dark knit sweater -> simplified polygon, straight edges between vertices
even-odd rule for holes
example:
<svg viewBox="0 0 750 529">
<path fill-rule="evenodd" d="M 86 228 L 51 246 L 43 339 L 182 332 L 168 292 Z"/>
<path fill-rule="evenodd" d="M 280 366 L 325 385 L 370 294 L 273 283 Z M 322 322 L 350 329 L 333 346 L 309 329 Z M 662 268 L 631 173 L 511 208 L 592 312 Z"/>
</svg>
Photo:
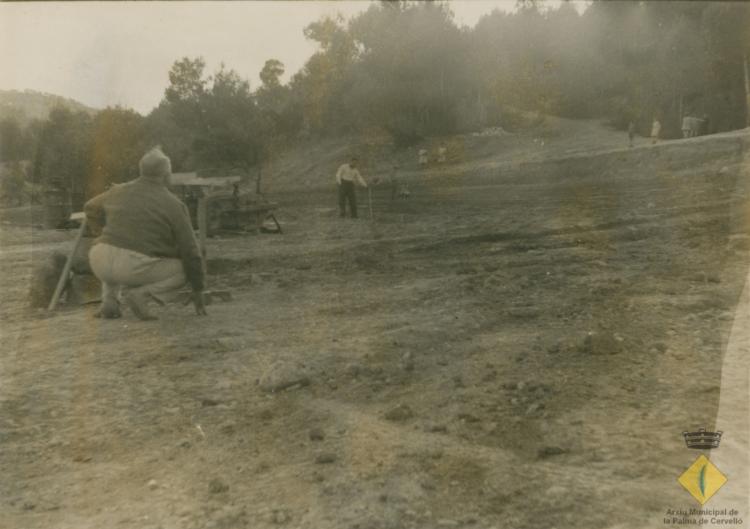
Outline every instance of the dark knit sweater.
<svg viewBox="0 0 750 529">
<path fill-rule="evenodd" d="M 93 233 L 98 236 L 96 243 L 104 243 L 120 248 L 130 250 L 152 257 L 180 258 L 182 262 L 186 276 L 193 289 L 202 290 L 204 286 L 204 277 L 199 247 L 194 234 L 186 206 L 161 183 L 141 176 L 132 182 L 116 186 L 88 201 L 84 207 L 87 221 Z"/>
</svg>

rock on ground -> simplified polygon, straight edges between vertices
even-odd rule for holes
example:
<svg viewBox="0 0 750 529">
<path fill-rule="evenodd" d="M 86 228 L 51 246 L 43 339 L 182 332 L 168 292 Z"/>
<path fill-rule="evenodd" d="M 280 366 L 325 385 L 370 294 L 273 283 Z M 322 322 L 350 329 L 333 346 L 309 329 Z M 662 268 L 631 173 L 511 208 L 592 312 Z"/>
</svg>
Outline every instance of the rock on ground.
<svg viewBox="0 0 750 529">
<path fill-rule="evenodd" d="M 305 368 L 297 363 L 283 360 L 280 360 L 271 364 L 265 371 L 258 381 L 261 389 L 266 392 L 275 392 L 284 390 L 296 385 L 305 386 L 310 384 L 310 378 Z"/>
</svg>

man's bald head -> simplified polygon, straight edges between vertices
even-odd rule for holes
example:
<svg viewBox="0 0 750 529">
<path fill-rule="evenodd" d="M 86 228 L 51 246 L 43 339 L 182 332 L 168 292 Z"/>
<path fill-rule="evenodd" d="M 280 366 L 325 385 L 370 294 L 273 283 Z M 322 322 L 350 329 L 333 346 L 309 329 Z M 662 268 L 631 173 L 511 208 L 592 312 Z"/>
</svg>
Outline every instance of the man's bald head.
<svg viewBox="0 0 750 529">
<path fill-rule="evenodd" d="M 139 165 L 140 176 L 143 178 L 167 184 L 171 175 L 171 161 L 162 151 L 160 147 L 155 147 L 146 153 L 140 160 Z"/>
</svg>

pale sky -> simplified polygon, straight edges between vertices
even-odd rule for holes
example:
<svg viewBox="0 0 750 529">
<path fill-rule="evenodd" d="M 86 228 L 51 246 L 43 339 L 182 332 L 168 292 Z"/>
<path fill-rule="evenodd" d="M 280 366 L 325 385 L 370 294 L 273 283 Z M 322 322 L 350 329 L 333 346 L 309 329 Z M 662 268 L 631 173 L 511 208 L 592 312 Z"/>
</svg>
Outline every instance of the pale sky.
<svg viewBox="0 0 750 529">
<path fill-rule="evenodd" d="M 183 57 L 205 57 L 208 73 L 212 73 L 223 63 L 250 81 L 253 89 L 259 85 L 258 74 L 267 58 L 282 60 L 286 67 L 285 79 L 300 69 L 316 47 L 303 37 L 303 27 L 323 16 L 340 13 L 347 19 L 368 8 L 369 1 L 258 1 L 253 2 L 88 2 L 0 3 L 0 89 L 30 89 L 70 97 L 95 108 L 118 105 L 134 109 L 145 114 L 158 104 L 168 83 L 167 73 L 173 62 Z M 512 10 L 516 0 L 465 0 L 449 2 L 458 24 L 473 26 L 481 16 L 495 9 Z"/>
</svg>

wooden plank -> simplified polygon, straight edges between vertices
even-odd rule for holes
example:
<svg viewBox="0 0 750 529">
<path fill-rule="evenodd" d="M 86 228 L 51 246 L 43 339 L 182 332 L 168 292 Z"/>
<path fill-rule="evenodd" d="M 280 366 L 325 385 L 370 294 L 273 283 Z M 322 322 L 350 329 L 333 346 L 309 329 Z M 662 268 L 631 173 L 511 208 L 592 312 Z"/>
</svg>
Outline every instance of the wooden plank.
<svg viewBox="0 0 750 529">
<path fill-rule="evenodd" d="M 241 182 L 241 176 L 211 177 L 206 178 L 198 177 L 196 173 L 172 173 L 169 185 L 172 186 L 187 186 L 210 187 L 224 187 Z"/>
<path fill-rule="evenodd" d="M 52 312 L 56 307 L 64 287 L 67 282 L 72 267 L 73 259 L 86 229 L 86 220 L 84 216 L 77 235 L 67 259 L 63 270 L 57 283 L 56 288 L 47 310 Z"/>
</svg>

